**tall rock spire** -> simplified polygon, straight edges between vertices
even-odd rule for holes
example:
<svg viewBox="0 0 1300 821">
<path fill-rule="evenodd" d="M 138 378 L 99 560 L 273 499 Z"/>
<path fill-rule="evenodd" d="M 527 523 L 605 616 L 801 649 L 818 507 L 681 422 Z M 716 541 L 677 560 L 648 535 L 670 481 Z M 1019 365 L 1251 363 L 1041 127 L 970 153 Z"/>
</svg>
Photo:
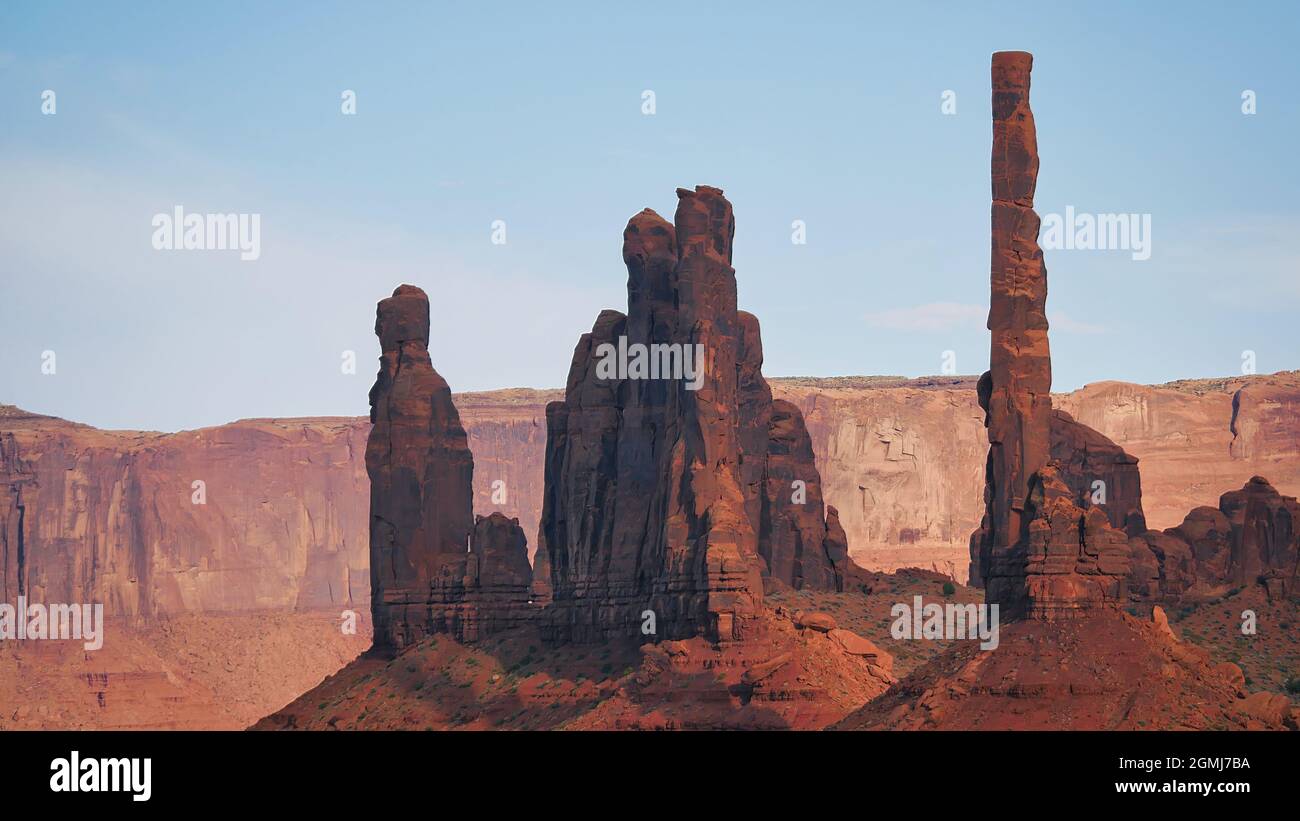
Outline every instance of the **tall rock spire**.
<svg viewBox="0 0 1300 821">
<path fill-rule="evenodd" d="M 1037 243 L 1040 221 L 1032 206 L 1039 163 L 1034 120 L 1029 101 L 1032 55 L 1024 52 L 998 52 L 992 58 L 992 201 L 991 302 L 987 325 L 991 332 L 990 369 L 979 382 L 979 400 L 985 411 L 990 446 L 986 476 L 986 512 L 977 567 L 972 567 L 972 577 L 984 580 L 990 601 L 1005 601 L 1023 581 L 1023 545 L 1028 534 L 1025 512 L 1031 477 L 1046 464 L 1049 455 L 1051 370 L 1046 312 L 1047 282 L 1042 252 Z"/>
<path fill-rule="evenodd" d="M 1039 161 L 1034 120 L 1029 101 L 1032 55 L 1024 52 L 998 52 L 992 57 L 992 205 L 991 300 L 988 324 L 991 335 L 990 370 L 981 377 L 978 387 L 980 405 L 985 409 L 990 447 L 986 471 L 986 512 L 980 529 L 972 537 L 972 580 L 984 582 L 988 602 L 999 604 L 1011 616 L 1053 617 L 1081 613 L 1098 604 L 1119 602 L 1128 568 L 1126 534 L 1114 529 L 1100 508 L 1080 509 L 1051 459 L 1051 364 L 1046 313 L 1047 273 L 1037 238 L 1041 222 L 1033 207 Z"/>
</svg>

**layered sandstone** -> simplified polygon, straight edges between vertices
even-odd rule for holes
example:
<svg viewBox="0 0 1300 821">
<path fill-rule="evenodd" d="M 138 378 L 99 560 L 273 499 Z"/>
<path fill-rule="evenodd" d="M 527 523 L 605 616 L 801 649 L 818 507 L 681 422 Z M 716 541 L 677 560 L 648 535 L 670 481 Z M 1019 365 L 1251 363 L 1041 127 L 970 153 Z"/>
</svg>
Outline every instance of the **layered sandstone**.
<svg viewBox="0 0 1300 821">
<path fill-rule="evenodd" d="M 735 225 L 730 204 L 718 189 L 702 186 L 681 190 L 674 224 L 648 209 L 631 218 L 624 233 L 623 257 L 628 269 L 628 314 L 605 310 L 575 348 L 564 400 L 547 407 L 548 439 L 544 498 L 536 564 L 549 581 L 548 632 L 553 639 L 582 641 L 636 635 L 650 612 L 658 637 L 682 638 L 700 635 L 721 640 L 744 639 L 757 619 L 764 582 L 838 590 L 848 569 L 846 541 L 833 513 L 828 528 L 811 442 L 797 406 L 774 400 L 761 372 L 762 352 L 757 318 L 738 310 L 731 251 Z M 698 378 L 605 373 L 605 357 L 617 351 L 669 349 L 689 358 L 697 351 L 703 364 Z"/>
<path fill-rule="evenodd" d="M 989 599 L 1015 611 L 1025 610 L 1027 549 L 1032 515 L 1027 515 L 1032 483 L 1048 462 L 1051 413 L 1051 377 L 1046 308 L 1047 287 L 1046 270 L 1037 241 L 1040 221 L 1032 206 L 1039 162 L 1033 116 L 1028 101 L 1032 57 L 1024 53 L 997 53 L 993 58 L 992 247 L 992 286 L 988 327 L 991 333 L 990 370 L 981 377 L 976 390 L 984 412 L 989 444 L 985 481 L 985 513 L 978 533 L 972 539 L 972 578 L 984 583 Z"/>
<path fill-rule="evenodd" d="M 1180 381 L 1152 387 L 1121 382 L 1100 382 L 1054 398 L 1054 404 L 1140 459 L 1146 518 L 1150 527 L 1161 529 L 1177 526 L 1191 509 L 1211 502 L 1224 493 L 1239 488 L 1257 474 L 1268 478 L 1282 493 L 1300 493 L 1300 371 L 1271 374 Z"/>
<path fill-rule="evenodd" d="M 371 598 L 375 648 L 391 653 L 438 633 L 447 633 L 469 642 L 526 618 L 531 581 L 524 536 L 517 519 L 508 519 L 499 513 L 473 519 L 473 458 L 448 386 L 432 366 L 428 350 L 429 306 L 427 295 L 415 286 L 402 285 L 378 305 L 375 329 L 381 345 L 380 369 L 370 395 L 372 426 L 366 449 L 366 464 L 370 482 L 370 542 Z"/>
<path fill-rule="evenodd" d="M 1051 365 L 1046 314 L 1047 272 L 1037 240 L 1040 221 L 1032 206 L 1039 164 L 1034 121 L 1029 102 L 1032 56 L 1023 52 L 998 52 L 992 60 L 993 103 L 991 300 L 988 324 L 991 334 L 990 368 L 976 386 L 980 405 L 986 412 L 989 448 L 985 480 L 986 513 L 971 540 L 972 577 L 984 582 L 988 602 L 998 604 L 1011 617 L 1052 618 L 1077 615 L 1122 600 L 1130 564 L 1126 534 L 1113 528 L 1107 514 L 1095 507 L 1081 508 L 1063 475 L 1062 464 L 1052 459 Z"/>
<path fill-rule="evenodd" d="M 464 583 L 467 593 L 461 612 L 462 627 L 457 635 L 461 640 L 472 641 L 531 622 L 538 615 L 532 601 L 532 569 L 528 556 L 526 537 L 518 521 L 495 512 L 487 516 L 477 516 L 471 538 Z"/>
<path fill-rule="evenodd" d="M 909 566 L 937 569 L 962 581 L 967 577 L 969 535 L 982 513 L 983 462 L 987 449 L 980 410 L 975 401 L 974 378 L 964 377 L 914 379 L 857 377 L 836 379 L 772 379 L 773 395 L 797 405 L 803 412 L 822 483 L 822 492 L 829 505 L 835 506 L 853 556 L 863 566 L 887 571 Z"/>
<path fill-rule="evenodd" d="M 18 504 L 24 507 L 24 547 L 34 582 L 59 600 L 102 600 L 111 615 L 151 617 L 163 614 L 369 608 L 368 483 L 363 460 L 369 419 L 350 417 L 243 420 L 212 428 L 174 433 L 108 431 L 0 405 L 0 542 L 17 574 Z M 806 421 L 825 502 L 835 508 L 856 562 L 873 569 L 932 568 L 966 581 L 970 533 L 980 523 L 987 444 L 972 377 L 847 377 L 843 378 L 768 378 L 774 397 L 798 405 Z M 1058 459 L 1064 430 L 1055 423 L 1063 411 L 1104 436 L 1140 465 L 1143 513 L 1156 533 L 1179 526 L 1198 507 L 1217 513 L 1216 499 L 1260 474 L 1284 495 L 1300 494 L 1300 372 L 1186 381 L 1153 386 L 1107 381 L 1054 397 L 1052 456 Z M 545 450 L 545 405 L 563 396 L 563 391 L 517 389 L 453 395 L 475 459 L 473 509 L 518 518 L 533 552 L 540 519 Z M 1095 445 L 1085 444 L 1089 467 L 1061 475 L 1080 500 L 1090 497 L 1094 479 L 1129 470 L 1108 465 Z M 1130 483 L 1118 478 L 1107 483 L 1107 514 L 1128 506 L 1119 490 Z M 68 561 L 81 545 L 93 545 L 94 560 Z M 193 504 L 195 480 L 204 481 L 205 506 Z M 137 566 L 147 572 L 112 571 Z"/>
<path fill-rule="evenodd" d="M 354 418 L 257 419 L 173 434 L 101 430 L 0 405 L 0 600 L 12 603 L 21 592 L 31 600 L 104 603 L 106 615 L 137 621 L 185 613 L 364 609 L 369 597 L 367 550 L 365 546 L 367 479 L 362 462 L 367 425 Z"/>
</svg>

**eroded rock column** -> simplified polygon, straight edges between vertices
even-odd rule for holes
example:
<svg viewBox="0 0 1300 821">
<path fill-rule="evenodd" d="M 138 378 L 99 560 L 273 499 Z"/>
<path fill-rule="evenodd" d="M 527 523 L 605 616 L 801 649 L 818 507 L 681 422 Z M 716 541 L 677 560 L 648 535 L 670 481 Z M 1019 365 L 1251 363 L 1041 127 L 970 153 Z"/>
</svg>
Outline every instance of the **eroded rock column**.
<svg viewBox="0 0 1300 821">
<path fill-rule="evenodd" d="M 1046 314 L 1047 274 L 1037 239 L 1040 223 L 1033 201 L 1039 164 L 1034 119 L 1029 103 L 1032 56 L 1024 52 L 998 52 L 992 59 L 992 111 L 993 115 L 991 299 L 988 326 L 991 333 L 990 368 L 978 384 L 979 402 L 985 410 L 990 447 L 986 471 L 986 512 L 980 528 L 972 538 L 972 580 L 985 584 L 987 601 L 998 604 L 1009 617 L 1052 618 L 1082 614 L 1099 605 L 1119 605 L 1130 566 L 1126 534 L 1113 528 L 1107 514 L 1097 507 L 1081 508 L 1051 457 L 1051 365 Z"/>
<path fill-rule="evenodd" d="M 367 443 L 366 463 L 371 485 L 370 561 L 375 650 L 392 653 L 435 633 L 446 633 L 468 642 L 527 619 L 531 580 L 525 538 L 517 522 L 499 514 L 474 520 L 472 508 L 473 459 L 449 387 L 432 366 L 428 350 L 429 302 L 423 290 L 404 284 L 379 303 L 375 329 L 381 344 L 380 370 L 370 395 L 372 429 Z"/>
</svg>

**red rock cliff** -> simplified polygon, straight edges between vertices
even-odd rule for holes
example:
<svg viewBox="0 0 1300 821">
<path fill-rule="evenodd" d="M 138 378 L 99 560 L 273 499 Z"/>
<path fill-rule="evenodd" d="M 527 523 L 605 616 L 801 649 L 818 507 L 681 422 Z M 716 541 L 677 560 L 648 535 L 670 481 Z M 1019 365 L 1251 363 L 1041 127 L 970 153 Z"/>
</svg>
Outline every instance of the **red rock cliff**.
<svg viewBox="0 0 1300 821">
<path fill-rule="evenodd" d="M 106 615 L 140 619 L 191 612 L 279 611 L 364 608 L 368 601 L 368 562 L 365 544 L 367 479 L 362 461 L 367 424 L 354 418 L 246 420 L 223 426 L 171 434 L 101 430 L 0 405 L 0 599 L 11 602 L 21 591 L 33 600 L 104 603 Z"/>
</svg>

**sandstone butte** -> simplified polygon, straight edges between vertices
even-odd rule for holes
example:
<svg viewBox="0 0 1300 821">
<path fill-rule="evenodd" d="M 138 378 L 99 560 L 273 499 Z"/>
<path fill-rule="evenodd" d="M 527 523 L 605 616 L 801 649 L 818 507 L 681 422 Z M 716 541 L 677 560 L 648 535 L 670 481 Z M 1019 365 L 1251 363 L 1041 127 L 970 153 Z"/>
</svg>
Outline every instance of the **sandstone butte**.
<svg viewBox="0 0 1300 821">
<path fill-rule="evenodd" d="M 1056 447 L 1053 424 L 1074 425 L 1068 416 L 1053 418 L 1046 304 L 1047 284 L 1033 203 L 1039 160 L 1029 96 L 1032 56 L 1020 51 L 993 55 L 992 245 L 989 371 L 980 378 L 979 395 L 989 436 L 984 518 L 971 539 L 972 577 L 985 583 L 987 603 L 998 605 L 1007 619 L 998 649 L 986 653 L 960 644 L 904 679 L 887 694 L 839 723 L 840 728 L 1059 728 L 1082 729 L 1296 727 L 1296 714 L 1282 696 L 1262 693 L 1247 697 L 1242 670 L 1232 663 L 1212 665 L 1207 651 L 1180 643 L 1158 605 L 1147 622 L 1124 613 L 1133 565 L 1147 560 L 1159 570 L 1141 593 L 1159 594 L 1176 559 L 1164 540 L 1147 536 L 1134 462 L 1093 430 L 1072 430 L 1067 439 L 1107 453 L 1120 499 L 1111 511 L 1085 502 L 1068 477 L 1089 461 L 1074 448 Z M 1296 592 L 1295 498 L 1280 497 L 1265 480 L 1254 477 L 1243 490 L 1225 495 L 1220 505 L 1179 535 L 1205 538 L 1206 570 L 1241 580 L 1266 568 L 1272 578 L 1258 577 L 1279 595 Z"/>
</svg>

